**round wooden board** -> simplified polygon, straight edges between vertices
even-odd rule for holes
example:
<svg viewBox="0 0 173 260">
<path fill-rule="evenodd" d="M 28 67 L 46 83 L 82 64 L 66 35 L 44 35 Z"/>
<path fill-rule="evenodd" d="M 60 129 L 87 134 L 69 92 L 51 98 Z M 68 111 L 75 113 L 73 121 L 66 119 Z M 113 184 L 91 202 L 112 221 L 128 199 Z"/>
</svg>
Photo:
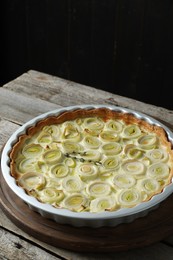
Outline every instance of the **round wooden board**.
<svg viewBox="0 0 173 260">
<path fill-rule="evenodd" d="M 172 195 L 159 205 L 160 207 L 150 212 L 147 216 L 139 218 L 132 222 L 125 224 L 121 224 L 115 227 L 90 228 L 86 227 L 78 228 L 67 225 L 58 224 L 52 220 L 47 219 L 43 217 L 38 213 L 31 210 L 28 205 L 15 195 L 8 186 L 3 177 L 0 171 L 0 204 L 4 212 L 12 222 L 16 224 L 21 229 L 30 235 L 53 246 L 71 250 L 81 252 L 106 252 L 125 251 L 131 249 L 147 246 L 159 241 L 172 234 L 173 234 L 173 218 L 171 214 L 173 211 L 173 195 Z"/>
</svg>

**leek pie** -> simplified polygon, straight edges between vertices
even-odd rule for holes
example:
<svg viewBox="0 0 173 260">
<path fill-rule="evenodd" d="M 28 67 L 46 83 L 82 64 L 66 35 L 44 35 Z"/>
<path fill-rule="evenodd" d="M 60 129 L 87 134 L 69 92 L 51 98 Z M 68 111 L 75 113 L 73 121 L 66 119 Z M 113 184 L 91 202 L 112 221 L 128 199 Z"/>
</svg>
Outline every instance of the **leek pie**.
<svg viewBox="0 0 173 260">
<path fill-rule="evenodd" d="M 172 182 L 173 168 L 173 154 L 172 145 L 168 138 L 166 131 L 161 127 L 150 123 L 143 119 L 137 118 L 134 114 L 117 111 L 106 108 L 95 108 L 91 109 L 78 109 L 71 111 L 66 111 L 57 116 L 50 116 L 37 122 L 35 125 L 28 128 L 25 134 L 21 135 L 13 146 L 10 153 L 10 165 L 11 175 L 15 178 L 17 185 L 22 187 L 29 196 L 32 196 L 42 203 L 47 203 L 58 209 L 61 208 L 70 210 L 76 212 L 88 212 L 95 213 L 105 211 L 114 211 L 124 208 L 131 208 L 145 201 L 151 200 L 153 196 L 162 192 L 164 188 Z"/>
</svg>

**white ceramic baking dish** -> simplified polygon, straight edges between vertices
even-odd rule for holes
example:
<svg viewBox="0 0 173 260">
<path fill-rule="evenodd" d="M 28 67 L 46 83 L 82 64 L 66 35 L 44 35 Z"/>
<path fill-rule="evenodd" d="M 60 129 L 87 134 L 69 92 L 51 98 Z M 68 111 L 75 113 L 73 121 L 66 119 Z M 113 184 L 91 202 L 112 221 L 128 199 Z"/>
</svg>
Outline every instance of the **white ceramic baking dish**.
<svg viewBox="0 0 173 260">
<path fill-rule="evenodd" d="M 71 106 L 58 109 L 38 116 L 29 121 L 22 126 L 16 131 L 12 135 L 6 143 L 4 147 L 2 152 L 1 163 L 1 167 L 3 176 L 6 182 L 14 193 L 29 206 L 30 209 L 38 212 L 44 217 L 52 219 L 56 222 L 63 224 L 69 224 L 78 227 L 86 226 L 94 228 L 105 226 L 115 226 L 122 223 L 129 223 L 137 218 L 146 216 L 150 211 L 155 209 L 159 207 L 160 203 L 168 197 L 173 191 L 173 186 L 172 182 L 167 186 L 164 189 L 160 194 L 156 195 L 146 202 L 143 202 L 132 208 L 123 208 L 119 210 L 111 212 L 106 211 L 106 212 L 95 213 L 85 212 L 73 212 L 69 210 L 65 209 L 58 209 L 48 204 L 42 203 L 35 199 L 35 198 L 28 195 L 26 193 L 22 188 L 17 185 L 15 179 L 11 176 L 10 172 L 9 161 L 10 163 L 9 154 L 14 143 L 17 142 L 19 136 L 25 133 L 28 128 L 35 125 L 39 121 L 53 115 L 56 116 L 60 114 L 65 111 L 80 109 L 87 109 L 104 107 L 109 109 L 126 113 L 130 113 L 138 118 L 146 120 L 148 123 L 157 125 L 163 127 L 166 131 L 168 135 L 169 140 L 173 143 L 173 134 L 168 127 L 153 118 L 142 113 L 125 108 L 116 106 L 98 105 L 79 105 L 77 106 Z"/>
</svg>

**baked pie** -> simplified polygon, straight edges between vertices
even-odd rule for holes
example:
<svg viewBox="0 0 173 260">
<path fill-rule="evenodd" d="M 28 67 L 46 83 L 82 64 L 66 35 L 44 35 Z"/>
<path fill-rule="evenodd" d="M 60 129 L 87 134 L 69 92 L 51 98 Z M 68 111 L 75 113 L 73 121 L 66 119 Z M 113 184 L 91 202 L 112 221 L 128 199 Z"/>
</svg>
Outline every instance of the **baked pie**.
<svg viewBox="0 0 173 260">
<path fill-rule="evenodd" d="M 115 211 L 125 208 L 131 208 L 137 205 L 150 200 L 157 194 L 161 193 L 172 181 L 173 171 L 173 155 L 172 144 L 164 128 L 156 124 L 153 124 L 142 118 L 138 117 L 134 114 L 110 109 L 105 107 L 82 109 L 81 108 L 65 111 L 56 116 L 51 115 L 44 119 L 40 119 L 35 125 L 27 128 L 26 133 L 20 135 L 15 144 L 13 144 L 10 154 L 10 170 L 11 174 L 15 179 L 18 186 L 22 187 L 28 195 L 36 198 L 39 202 L 49 204 L 58 209 L 67 209 L 74 212 L 86 212 L 95 213 L 109 211 Z"/>
</svg>

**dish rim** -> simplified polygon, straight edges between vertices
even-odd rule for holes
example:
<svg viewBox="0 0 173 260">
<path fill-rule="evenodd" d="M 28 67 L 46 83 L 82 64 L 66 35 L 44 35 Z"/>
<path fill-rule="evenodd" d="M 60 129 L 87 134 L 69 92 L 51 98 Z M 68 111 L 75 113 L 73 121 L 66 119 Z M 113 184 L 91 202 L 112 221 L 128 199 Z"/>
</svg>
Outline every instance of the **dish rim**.
<svg viewBox="0 0 173 260">
<path fill-rule="evenodd" d="M 87 212 L 74 212 L 67 209 L 58 209 L 49 204 L 39 202 L 36 198 L 29 195 L 25 192 L 23 188 L 17 185 L 14 177 L 10 173 L 10 169 L 9 165 L 10 161 L 9 154 L 11 150 L 13 145 L 17 142 L 19 136 L 25 133 L 28 128 L 37 124 L 39 121 L 51 116 L 57 116 L 62 113 L 68 111 L 79 109 L 87 109 L 105 108 L 126 113 L 129 113 L 133 115 L 137 118 L 142 119 L 149 123 L 162 127 L 166 132 L 168 136 L 169 141 L 173 144 L 173 134 L 171 130 L 165 125 L 158 120 L 139 111 L 119 106 L 100 104 L 87 104 L 83 105 L 74 105 L 60 108 L 44 113 L 33 118 L 25 123 L 16 130 L 10 137 L 3 148 L 1 156 L 1 168 L 3 176 L 6 182 L 13 192 L 21 199 L 30 206 L 35 208 L 39 211 L 47 213 L 55 217 L 62 217 L 80 220 L 88 220 L 90 221 L 100 219 L 98 220 L 117 219 L 135 215 L 139 213 L 144 212 L 158 205 L 173 193 L 173 176 L 169 185 L 165 186 L 162 192 L 153 196 L 149 201 L 143 202 L 131 208 L 122 208 L 118 210 L 110 212 L 99 212 L 95 213 Z"/>
</svg>

